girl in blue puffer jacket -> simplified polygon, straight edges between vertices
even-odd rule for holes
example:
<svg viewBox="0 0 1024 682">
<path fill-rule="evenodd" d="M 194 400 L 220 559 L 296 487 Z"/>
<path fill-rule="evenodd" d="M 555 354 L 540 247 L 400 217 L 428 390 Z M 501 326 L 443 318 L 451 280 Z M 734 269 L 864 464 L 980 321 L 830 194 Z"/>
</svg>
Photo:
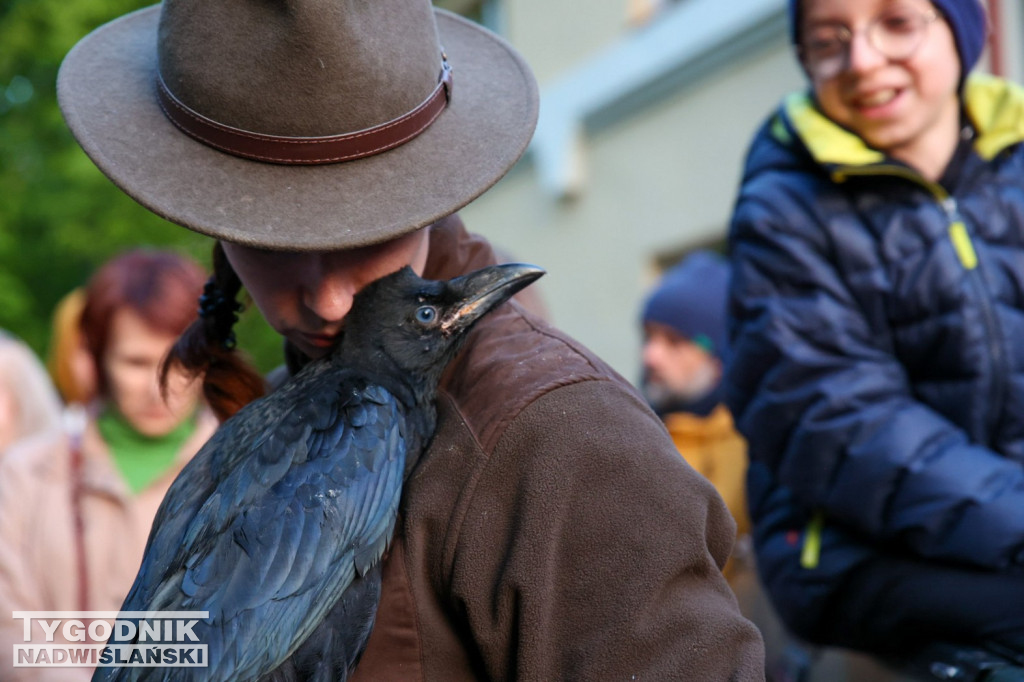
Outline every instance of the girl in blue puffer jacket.
<svg viewBox="0 0 1024 682">
<path fill-rule="evenodd" d="M 936 640 L 989 644 L 1024 652 L 1024 89 L 989 76 L 967 76 L 985 46 L 986 18 L 979 0 L 790 0 L 792 35 L 811 89 L 788 97 L 759 131 L 750 150 L 729 236 L 734 269 L 730 305 L 734 357 L 727 376 L 727 400 L 750 447 L 749 498 L 762 579 L 787 627 L 808 640 L 885 653 Z"/>
</svg>

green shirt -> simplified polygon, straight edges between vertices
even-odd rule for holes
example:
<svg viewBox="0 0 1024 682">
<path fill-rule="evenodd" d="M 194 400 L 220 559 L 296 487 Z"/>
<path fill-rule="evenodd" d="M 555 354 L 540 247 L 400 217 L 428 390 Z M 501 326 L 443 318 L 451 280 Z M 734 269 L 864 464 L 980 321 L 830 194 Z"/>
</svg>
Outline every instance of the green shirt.
<svg viewBox="0 0 1024 682">
<path fill-rule="evenodd" d="M 108 446 L 115 464 L 133 494 L 137 494 L 171 468 L 184 444 L 195 431 L 197 421 L 195 414 L 186 419 L 167 435 L 151 437 L 138 433 L 114 407 L 107 407 L 97 419 L 97 427 L 102 438 Z"/>
</svg>

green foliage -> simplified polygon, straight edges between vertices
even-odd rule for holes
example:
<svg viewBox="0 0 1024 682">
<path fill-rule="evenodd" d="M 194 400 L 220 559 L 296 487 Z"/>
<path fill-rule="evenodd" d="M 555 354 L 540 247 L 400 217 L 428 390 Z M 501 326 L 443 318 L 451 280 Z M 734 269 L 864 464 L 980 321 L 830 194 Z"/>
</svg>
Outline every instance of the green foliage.
<svg viewBox="0 0 1024 682">
<path fill-rule="evenodd" d="M 64 123 L 56 102 L 55 83 L 60 63 L 67 51 L 92 29 L 123 14 L 152 3 L 131 0 L 0 0 L 0 326 L 25 339 L 40 354 L 46 353 L 52 309 L 64 294 L 83 283 L 97 266 L 116 253 L 130 247 L 153 246 L 177 249 L 208 265 L 212 242 L 207 238 L 160 219 L 131 200 L 102 175 L 79 148 Z M 245 314 L 238 333 L 241 344 L 264 371 L 281 362 L 280 341 L 255 312 Z"/>
</svg>

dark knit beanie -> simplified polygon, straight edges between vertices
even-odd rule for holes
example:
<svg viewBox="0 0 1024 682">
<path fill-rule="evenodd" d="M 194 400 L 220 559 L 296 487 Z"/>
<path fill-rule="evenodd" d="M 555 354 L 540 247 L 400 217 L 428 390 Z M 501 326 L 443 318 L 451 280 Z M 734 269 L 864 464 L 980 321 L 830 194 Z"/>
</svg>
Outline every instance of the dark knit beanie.
<svg viewBox="0 0 1024 682">
<path fill-rule="evenodd" d="M 953 33 L 961 65 L 961 83 L 977 62 L 985 46 L 987 34 L 987 23 L 985 11 L 979 0 L 931 0 L 933 5 L 943 14 Z M 799 44 L 800 34 L 800 0 L 789 0 L 790 37 L 794 45 Z"/>
<path fill-rule="evenodd" d="M 670 327 L 691 341 L 705 348 L 708 352 L 725 361 L 727 353 L 727 334 L 726 311 L 729 277 L 730 272 L 727 261 L 716 253 L 708 251 L 696 251 L 686 257 L 683 261 L 666 272 L 645 303 L 642 315 L 642 322 L 656 322 Z"/>
</svg>

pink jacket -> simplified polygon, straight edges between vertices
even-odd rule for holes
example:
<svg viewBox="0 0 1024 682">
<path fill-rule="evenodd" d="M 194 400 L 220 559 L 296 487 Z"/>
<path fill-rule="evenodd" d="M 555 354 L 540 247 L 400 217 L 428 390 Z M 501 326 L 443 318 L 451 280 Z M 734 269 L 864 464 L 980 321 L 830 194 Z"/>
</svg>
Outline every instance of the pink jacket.
<svg viewBox="0 0 1024 682">
<path fill-rule="evenodd" d="M 118 611 L 134 580 L 157 508 L 177 473 L 216 429 L 216 419 L 204 412 L 195 433 L 183 447 L 174 468 L 137 495 L 132 495 L 114 465 L 108 450 L 91 421 L 87 425 L 82 441 L 80 506 L 83 530 L 85 562 L 85 596 L 80 587 L 81 574 L 72 499 L 72 457 L 69 437 L 61 432 L 44 433 L 11 449 L 0 462 L 0 679 L 7 681 L 89 680 L 91 668 L 14 668 L 13 646 L 24 642 L 23 621 L 12 618 L 13 611 L 64 611 L 71 610 Z M 35 626 L 32 635 L 33 642 L 46 642 L 43 629 Z M 53 643 L 67 642 L 58 626 Z"/>
</svg>

